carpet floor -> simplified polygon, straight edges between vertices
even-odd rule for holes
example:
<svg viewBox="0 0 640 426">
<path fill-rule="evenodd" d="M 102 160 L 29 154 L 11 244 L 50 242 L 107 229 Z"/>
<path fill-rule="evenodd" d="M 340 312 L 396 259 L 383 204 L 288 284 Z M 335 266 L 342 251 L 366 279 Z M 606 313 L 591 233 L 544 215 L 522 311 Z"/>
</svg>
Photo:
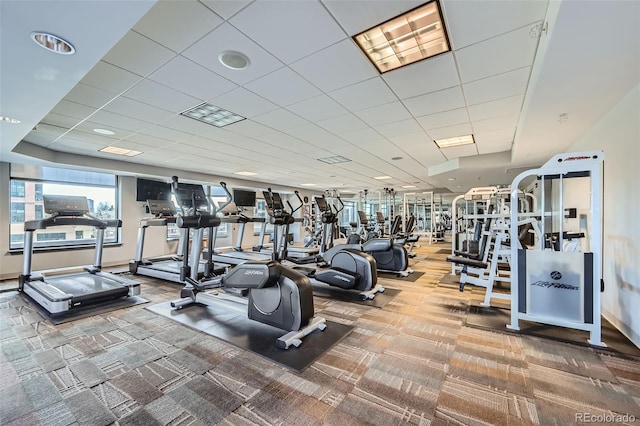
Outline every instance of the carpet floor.
<svg viewBox="0 0 640 426">
<path fill-rule="evenodd" d="M 150 302 L 55 325 L 43 318 L 20 293 L 0 292 L 0 424 L 5 425 L 359 425 L 566 425 L 600 417 L 610 424 L 637 424 L 640 417 L 640 356 L 604 351 L 534 335 L 508 333 L 466 325 L 472 309 L 483 298 L 483 291 L 470 287 L 461 293 L 455 286 L 439 283 L 450 270 L 443 245 L 416 247 L 419 259 L 412 268 L 423 274 L 413 282 L 380 277 L 379 284 L 400 292 L 382 308 L 351 303 L 324 297 L 315 297 L 315 312 L 328 320 L 354 327 L 350 333 L 299 374 L 257 355 L 149 311 L 145 306 L 176 299 L 180 287 L 153 279 L 142 279 L 141 295 Z"/>
</svg>

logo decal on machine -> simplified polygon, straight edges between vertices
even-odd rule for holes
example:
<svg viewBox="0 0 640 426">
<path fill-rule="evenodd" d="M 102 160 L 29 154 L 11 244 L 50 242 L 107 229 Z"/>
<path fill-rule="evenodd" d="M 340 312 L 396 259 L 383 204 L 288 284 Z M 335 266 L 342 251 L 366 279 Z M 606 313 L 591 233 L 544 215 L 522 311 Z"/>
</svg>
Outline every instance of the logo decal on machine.
<svg viewBox="0 0 640 426">
<path fill-rule="evenodd" d="M 341 280 L 345 282 L 349 282 L 350 281 L 346 278 L 338 275 L 334 275 L 334 279 L 335 278 L 339 280 Z"/>
<path fill-rule="evenodd" d="M 264 272 L 262 271 L 250 269 L 245 271 L 244 270 L 244 275 L 264 275 Z"/>
</svg>

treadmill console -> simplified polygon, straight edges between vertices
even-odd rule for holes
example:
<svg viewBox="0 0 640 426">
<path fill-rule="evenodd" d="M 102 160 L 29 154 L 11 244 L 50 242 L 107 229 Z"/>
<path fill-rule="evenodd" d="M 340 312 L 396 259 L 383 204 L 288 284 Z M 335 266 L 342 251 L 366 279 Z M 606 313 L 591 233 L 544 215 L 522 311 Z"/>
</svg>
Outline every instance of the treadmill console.
<svg viewBox="0 0 640 426">
<path fill-rule="evenodd" d="M 314 197 L 316 203 L 321 212 L 325 212 L 330 210 L 330 209 L 324 197 Z"/>
<path fill-rule="evenodd" d="M 175 216 L 176 212 L 175 207 L 171 201 L 167 200 L 147 200 L 148 210 L 149 208 L 149 213 L 156 217 L 166 217 Z"/>
<path fill-rule="evenodd" d="M 43 195 L 44 210 L 48 214 L 60 216 L 82 216 L 89 213 L 88 199 L 84 196 L 49 195 Z"/>
<path fill-rule="evenodd" d="M 175 197 L 177 202 L 182 208 L 187 210 L 195 207 L 195 210 L 208 209 L 207 197 L 202 185 L 196 184 L 179 183 L 178 188 L 174 190 Z M 195 206 L 192 204 L 195 198 Z"/>
</svg>

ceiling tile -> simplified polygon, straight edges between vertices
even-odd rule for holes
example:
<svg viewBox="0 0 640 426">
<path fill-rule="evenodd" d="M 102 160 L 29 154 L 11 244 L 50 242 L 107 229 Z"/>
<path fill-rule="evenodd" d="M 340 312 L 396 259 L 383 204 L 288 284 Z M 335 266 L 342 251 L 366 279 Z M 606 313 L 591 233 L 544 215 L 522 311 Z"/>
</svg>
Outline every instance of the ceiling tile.
<svg viewBox="0 0 640 426">
<path fill-rule="evenodd" d="M 532 38 L 530 34 L 531 28 L 527 26 L 522 28 L 473 45 L 456 51 L 455 54 L 462 82 L 466 83 L 521 68 L 531 66 L 533 61 L 539 38 Z"/>
<path fill-rule="evenodd" d="M 309 153 L 310 150 L 314 150 L 312 146 L 296 138 L 281 132 L 275 132 L 258 137 L 258 139 L 271 145 L 283 148 L 287 148 L 294 152 L 301 153 Z"/>
<path fill-rule="evenodd" d="M 254 116 L 253 120 L 277 130 L 284 130 L 305 125 L 308 121 L 298 116 L 283 108 L 281 108 L 255 117 Z"/>
<path fill-rule="evenodd" d="M 397 98 L 380 76 L 328 93 L 331 97 L 350 110 L 355 111 L 369 108 L 391 102 L 396 101 Z"/>
<path fill-rule="evenodd" d="M 404 120 L 391 123 L 374 127 L 379 133 L 388 138 L 395 137 L 420 132 L 422 129 L 418 123 L 415 119 L 410 119 L 408 120 Z"/>
<path fill-rule="evenodd" d="M 322 95 L 291 105 L 286 108 L 297 115 L 314 122 L 320 120 L 324 120 L 345 114 L 349 112 L 332 99 L 326 95 Z"/>
<path fill-rule="evenodd" d="M 205 135 L 213 131 L 221 131 L 221 129 L 206 123 L 181 115 L 175 115 L 161 122 L 162 127 L 167 127 L 185 133 L 192 135 Z"/>
<path fill-rule="evenodd" d="M 100 110 L 91 116 L 91 121 L 100 124 L 108 129 L 113 127 L 135 132 L 142 130 L 152 125 L 153 123 L 144 121 L 128 116 L 117 114 L 104 110 Z"/>
<path fill-rule="evenodd" d="M 50 111 L 53 113 L 58 114 L 63 116 L 76 118 L 79 119 L 84 119 L 92 114 L 97 110 L 96 108 L 80 104 L 75 102 L 71 102 L 63 99 Z"/>
<path fill-rule="evenodd" d="M 383 74 L 382 77 L 400 99 L 404 99 L 417 96 L 421 94 L 433 92 L 459 85 L 460 83 L 456 67 L 452 53 L 445 53 Z"/>
<path fill-rule="evenodd" d="M 247 118 L 251 118 L 276 110 L 278 106 L 267 100 L 241 87 L 240 87 L 221 95 L 206 100 L 215 105 L 233 112 Z"/>
<path fill-rule="evenodd" d="M 160 84 L 146 79 L 137 84 L 123 94 L 123 96 L 175 113 L 179 113 L 203 102 L 202 99 L 196 98 Z"/>
<path fill-rule="evenodd" d="M 451 126 L 444 127 L 433 129 L 426 129 L 429 136 L 435 140 L 453 137 L 468 135 L 472 133 L 472 129 L 470 123 L 464 123 Z"/>
<path fill-rule="evenodd" d="M 158 123 L 172 116 L 173 113 L 136 101 L 132 99 L 121 96 L 104 106 L 103 110 L 108 111 L 136 119 L 143 120 L 150 123 Z"/>
<path fill-rule="evenodd" d="M 286 106 L 320 95 L 321 92 L 289 68 L 282 68 L 274 72 L 250 83 L 244 86 L 248 89 L 259 95 L 264 97 L 281 106 Z"/>
<path fill-rule="evenodd" d="M 513 115 L 502 116 L 484 120 L 479 120 L 472 122 L 472 125 L 474 130 L 474 134 L 476 134 L 498 130 L 504 128 L 514 128 L 517 126 L 519 118 L 519 114 L 511 114 Z"/>
<path fill-rule="evenodd" d="M 102 60 L 108 63 L 119 67 L 141 76 L 146 76 L 170 60 L 176 53 L 134 31 L 129 31 L 105 56 Z"/>
<path fill-rule="evenodd" d="M 177 56 L 152 74 L 147 78 L 169 87 L 200 99 L 209 99 L 230 91 L 238 87 L 236 84 L 201 66 L 181 56 Z"/>
<path fill-rule="evenodd" d="M 145 129 L 140 133 L 146 136 L 166 139 L 174 141 L 180 141 L 184 140 L 188 136 L 184 132 L 171 128 L 159 125 L 155 125 L 149 127 Z M 186 117 L 182 117 L 180 118 L 186 119 Z"/>
<path fill-rule="evenodd" d="M 252 2 L 252 0 L 198 0 L 212 10 L 217 14 L 226 20 L 227 20 L 244 8 L 246 6 Z"/>
<path fill-rule="evenodd" d="M 286 130 L 286 133 L 292 136 L 317 147 L 322 147 L 319 149 L 326 149 L 328 150 L 332 148 L 341 146 L 345 144 L 345 140 L 332 134 L 314 124 L 305 125 Z"/>
<path fill-rule="evenodd" d="M 506 143 L 510 148 L 510 146 L 514 139 L 516 129 L 514 126 L 510 128 L 504 128 L 494 131 L 479 133 L 474 135 L 478 148 L 481 153 L 486 152 L 487 149 L 494 149 L 498 146 L 505 146 Z"/>
<path fill-rule="evenodd" d="M 379 75 L 377 71 L 351 39 L 346 39 L 290 65 L 289 66 L 313 84 L 326 92 L 334 90 L 372 78 Z"/>
<path fill-rule="evenodd" d="M 46 115 L 40 122 L 37 126 L 38 131 L 42 124 L 47 125 L 47 124 L 56 128 L 60 128 L 62 131 L 66 131 L 66 128 L 70 128 L 77 124 L 81 120 L 76 118 L 65 116 L 58 114 L 52 112 Z"/>
<path fill-rule="evenodd" d="M 525 94 L 531 70 L 531 66 L 523 68 L 479 80 L 463 85 L 466 100 L 469 105 L 477 104 L 511 96 Z"/>
<path fill-rule="evenodd" d="M 405 99 L 403 102 L 414 117 L 416 117 L 452 110 L 462 107 L 465 105 L 461 87 L 457 86 L 451 88 L 418 96 L 413 98 Z"/>
<path fill-rule="evenodd" d="M 486 119 L 510 115 L 518 114 L 520 113 L 524 96 L 523 95 L 519 95 L 480 104 L 474 105 L 468 107 L 470 117 L 473 122 Z"/>
<path fill-rule="evenodd" d="M 338 135 L 344 133 L 368 127 L 369 126 L 356 116 L 352 114 L 346 114 L 340 116 L 331 118 L 326 120 L 317 121 L 316 124 L 321 127 L 330 132 Z"/>
<path fill-rule="evenodd" d="M 465 145 L 441 149 L 441 151 L 446 158 L 450 160 L 461 157 L 473 156 L 477 156 L 478 152 L 477 145 L 473 144 L 474 145 Z"/>
<path fill-rule="evenodd" d="M 107 125 L 94 121 L 86 120 L 77 124 L 73 129 L 75 131 L 82 132 L 86 133 L 87 137 L 98 137 L 102 139 L 109 139 L 118 140 L 126 137 L 130 135 L 135 133 L 135 130 L 127 129 L 117 126 L 113 123 Z M 114 135 L 101 135 L 94 131 L 94 129 L 98 129 L 100 128 L 110 130 L 114 132 Z"/>
<path fill-rule="evenodd" d="M 367 109 L 356 112 L 355 114 L 370 125 L 380 125 L 411 118 L 411 114 L 407 110 L 401 102 L 392 102 L 390 103 Z"/>
<path fill-rule="evenodd" d="M 228 21 L 253 40 L 260 40 L 260 44 L 268 51 L 283 61 L 288 64 L 333 44 L 347 36 L 327 11 L 319 2 L 303 1 L 299 2 L 279 1 L 257 1 L 248 6 Z"/>
<path fill-rule="evenodd" d="M 387 139 L 371 128 L 362 129 L 342 134 L 341 137 L 353 144 L 366 147 L 369 152 L 374 153 L 381 146 L 389 143 Z"/>
<path fill-rule="evenodd" d="M 322 0 L 331 13 L 347 32 L 352 36 L 386 21 L 423 4 L 425 0 L 381 0 L 377 1 L 363 0 Z"/>
<path fill-rule="evenodd" d="M 273 129 L 257 122 L 249 120 L 244 120 L 225 127 L 225 130 L 237 134 L 241 135 L 255 138 L 256 137 L 274 133 Z"/>
<path fill-rule="evenodd" d="M 126 137 L 121 140 L 129 142 L 135 146 L 139 146 L 140 149 L 134 147 L 130 149 L 144 151 L 145 149 L 148 150 L 154 148 L 161 149 L 175 144 L 175 141 L 161 138 L 140 133 L 136 133 Z"/>
<path fill-rule="evenodd" d="M 521 0 L 517 1 L 487 0 L 480 1 L 464 0 L 447 1 L 442 4 L 450 40 L 454 48 L 458 49 L 519 28 L 544 19 L 547 10 L 548 0 Z"/>
<path fill-rule="evenodd" d="M 100 61 L 82 78 L 81 83 L 118 94 L 123 92 L 134 85 L 143 78 L 138 75 L 103 61 Z"/>
<path fill-rule="evenodd" d="M 222 23 L 223 19 L 218 16 L 202 4 L 196 1 L 158 1 L 151 9 L 132 29 L 176 52 L 180 52 Z"/>
<path fill-rule="evenodd" d="M 116 95 L 115 93 L 106 91 L 80 83 L 78 83 L 65 97 L 64 99 L 81 104 L 96 108 L 100 108 L 101 107 L 113 99 Z"/>
<path fill-rule="evenodd" d="M 243 85 L 247 83 L 283 67 L 283 63 L 270 54 L 240 31 L 227 23 L 224 23 L 182 53 L 182 55 L 239 85 Z M 219 54 L 228 50 L 240 52 L 246 55 L 250 61 L 249 67 L 241 70 L 230 69 L 220 63 L 218 59 Z"/>
<path fill-rule="evenodd" d="M 469 122 L 469 116 L 466 108 L 459 108 L 443 112 L 417 117 L 417 120 L 424 129 L 434 128 Z"/>
</svg>

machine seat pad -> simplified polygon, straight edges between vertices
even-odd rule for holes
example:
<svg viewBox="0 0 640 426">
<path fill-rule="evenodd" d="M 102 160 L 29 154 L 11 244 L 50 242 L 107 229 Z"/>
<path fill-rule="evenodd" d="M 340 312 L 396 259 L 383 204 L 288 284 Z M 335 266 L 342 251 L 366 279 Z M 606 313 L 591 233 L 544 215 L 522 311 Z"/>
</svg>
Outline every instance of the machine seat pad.
<svg viewBox="0 0 640 426">
<path fill-rule="evenodd" d="M 479 260 L 471 259 L 465 257 L 455 256 L 447 256 L 446 261 L 460 265 L 463 265 L 482 269 L 486 269 L 488 266 L 487 264 Z"/>
<path fill-rule="evenodd" d="M 454 253 L 455 256 L 475 260 L 480 260 L 481 258 L 481 253 L 463 251 L 455 250 Z"/>
</svg>

